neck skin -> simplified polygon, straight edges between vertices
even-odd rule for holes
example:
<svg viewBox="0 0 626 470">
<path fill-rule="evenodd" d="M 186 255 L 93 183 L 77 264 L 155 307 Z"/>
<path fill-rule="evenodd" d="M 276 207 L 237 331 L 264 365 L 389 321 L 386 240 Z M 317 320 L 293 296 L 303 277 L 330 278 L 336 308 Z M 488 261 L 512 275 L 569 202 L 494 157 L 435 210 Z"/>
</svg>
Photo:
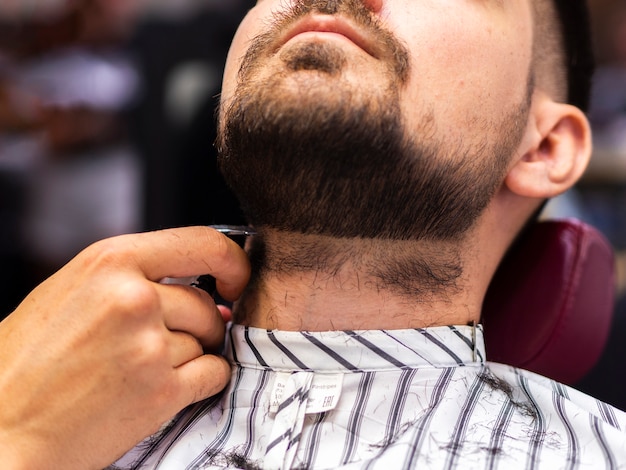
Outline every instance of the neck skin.
<svg viewBox="0 0 626 470">
<path fill-rule="evenodd" d="M 306 331 L 420 328 L 447 325 L 462 325 L 479 322 L 482 302 L 490 280 L 510 240 L 492 236 L 493 225 L 484 221 L 476 226 L 459 242 L 383 241 L 358 239 L 345 239 L 280 232 L 261 228 L 258 235 L 248 245 L 253 265 L 253 279 L 235 308 L 233 317 L 236 323 L 266 329 Z M 436 282 L 427 272 L 432 273 L 440 282 Z"/>
</svg>

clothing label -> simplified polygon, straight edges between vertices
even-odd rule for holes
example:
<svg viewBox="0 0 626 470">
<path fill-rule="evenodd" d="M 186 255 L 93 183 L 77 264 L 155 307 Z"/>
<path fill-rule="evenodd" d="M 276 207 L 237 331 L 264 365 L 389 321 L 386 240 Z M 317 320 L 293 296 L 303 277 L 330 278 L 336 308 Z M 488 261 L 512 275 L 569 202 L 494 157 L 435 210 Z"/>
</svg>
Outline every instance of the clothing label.
<svg viewBox="0 0 626 470">
<path fill-rule="evenodd" d="M 343 375 L 339 374 L 328 375 L 324 374 L 314 374 L 308 393 L 305 413 L 319 413 L 335 409 L 342 391 Z M 278 411 L 280 405 L 286 397 L 285 392 L 293 388 L 289 382 L 294 374 L 289 373 L 277 373 L 271 393 L 270 412 L 275 413 Z M 297 372 L 295 374 L 309 374 L 312 372 Z"/>
<path fill-rule="evenodd" d="M 343 379 L 343 374 L 338 374 L 334 375 L 316 374 L 313 379 L 306 407 L 306 413 L 320 413 L 334 409 L 338 401 L 341 394 Z"/>
<path fill-rule="evenodd" d="M 291 374 L 289 373 L 277 373 L 272 390 L 271 394 L 270 405 L 270 413 L 277 413 L 280 404 L 283 400 L 288 381 Z"/>
</svg>

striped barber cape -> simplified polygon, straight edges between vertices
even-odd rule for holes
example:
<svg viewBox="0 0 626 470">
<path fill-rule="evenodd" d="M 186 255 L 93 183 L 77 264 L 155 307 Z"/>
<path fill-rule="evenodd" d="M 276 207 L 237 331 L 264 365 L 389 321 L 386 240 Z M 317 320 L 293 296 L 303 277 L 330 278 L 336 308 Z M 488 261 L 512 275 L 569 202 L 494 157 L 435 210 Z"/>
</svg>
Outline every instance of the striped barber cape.
<svg viewBox="0 0 626 470">
<path fill-rule="evenodd" d="M 302 332 L 269 331 L 241 326 L 230 326 L 224 353 L 233 365 L 231 382 L 221 394 L 187 408 L 164 430 L 139 445 L 110 468 L 127 469 L 200 469 L 223 468 L 258 469 L 476 469 L 626 469 L 626 414 L 569 387 L 540 376 L 508 366 L 486 362 L 482 327 L 464 326 L 382 331 Z"/>
</svg>

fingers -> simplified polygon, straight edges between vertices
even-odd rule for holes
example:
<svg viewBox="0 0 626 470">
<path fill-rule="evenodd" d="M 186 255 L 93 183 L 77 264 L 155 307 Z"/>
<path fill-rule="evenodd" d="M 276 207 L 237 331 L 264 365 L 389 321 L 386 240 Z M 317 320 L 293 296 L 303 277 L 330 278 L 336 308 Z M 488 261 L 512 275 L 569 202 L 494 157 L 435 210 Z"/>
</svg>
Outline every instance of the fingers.
<svg viewBox="0 0 626 470">
<path fill-rule="evenodd" d="M 169 330 L 188 333 L 197 338 L 201 345 L 207 349 L 213 349 L 220 346 L 223 342 L 225 328 L 224 321 L 220 312 L 209 295 L 200 289 L 182 285 L 158 285 L 161 309 L 165 325 Z"/>
<path fill-rule="evenodd" d="M 224 322 L 227 323 L 231 321 L 232 321 L 232 310 L 230 307 L 223 305 L 217 305 L 217 307 L 221 315 Z"/>
<path fill-rule="evenodd" d="M 231 372 L 229 363 L 225 359 L 220 356 L 208 355 L 204 355 L 182 365 L 176 369 L 177 377 L 181 387 L 183 407 L 214 395 L 218 393 L 226 386 L 230 379 Z"/>
<path fill-rule="evenodd" d="M 218 393 L 229 381 L 230 367 L 224 358 L 204 354 L 205 349 L 220 344 L 224 337 L 224 321 L 209 295 L 193 287 L 158 284 L 161 278 L 210 274 L 217 278 L 223 294 L 235 298 L 247 282 L 250 268 L 245 253 L 236 244 L 209 228 L 197 227 L 118 237 L 93 244 L 32 292 L 0 327 L 0 361 L 5 365 L 0 382 L 5 402 L 12 404 L 0 416 L 0 426 L 15 425 L 17 439 L 29 434 L 37 437 L 23 454 L 41 460 L 27 468 L 64 468 L 64 463 L 80 460 L 82 450 L 87 449 L 94 454 L 93 468 L 102 468 L 120 454 L 121 447 L 128 448 L 156 429 L 154 424 L 169 418 L 189 404 Z M 129 410 L 145 410 L 128 420 Z M 123 432 L 111 434 L 110 430 L 119 428 L 124 421 Z M 58 449 L 51 455 L 45 452 L 50 449 Z"/>
<path fill-rule="evenodd" d="M 217 355 L 203 354 L 202 348 L 196 339 L 187 334 L 173 331 L 170 335 L 171 363 L 176 365 L 173 370 L 179 393 L 177 400 L 179 409 L 219 393 L 228 384 L 231 374 L 230 364 L 222 357 Z"/>
<path fill-rule="evenodd" d="M 180 332 L 171 332 L 169 337 L 170 347 L 170 362 L 174 367 L 178 367 L 203 355 L 203 347 L 196 338 L 188 334 Z"/>
<path fill-rule="evenodd" d="M 228 300 L 235 300 L 243 290 L 248 281 L 250 273 L 250 265 L 246 254 L 237 244 L 222 234 L 208 227 L 186 227 L 145 233 L 119 236 L 100 241 L 92 245 L 80 254 L 75 268 L 81 272 L 133 270 L 139 272 L 141 276 L 155 282 L 167 277 L 182 278 L 204 274 L 209 274 L 216 278 L 220 294 Z"/>
<path fill-rule="evenodd" d="M 250 272 L 249 262 L 245 253 L 237 244 L 222 234 L 207 227 L 186 227 L 142 234 L 137 240 L 134 249 L 134 255 L 138 265 L 147 278 L 155 281 L 167 277 L 184 277 L 202 274 L 209 274 L 216 278 L 222 295 L 229 300 L 233 300 L 238 297 L 248 280 Z"/>
</svg>

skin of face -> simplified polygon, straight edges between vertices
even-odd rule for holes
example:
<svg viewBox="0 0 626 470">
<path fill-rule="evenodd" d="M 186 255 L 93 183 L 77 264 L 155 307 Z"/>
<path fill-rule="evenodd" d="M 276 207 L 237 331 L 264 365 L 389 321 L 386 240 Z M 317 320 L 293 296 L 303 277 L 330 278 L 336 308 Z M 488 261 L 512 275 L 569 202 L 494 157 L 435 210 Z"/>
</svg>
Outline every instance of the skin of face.
<svg viewBox="0 0 626 470">
<path fill-rule="evenodd" d="M 408 50 L 410 65 L 409 76 L 399 93 L 406 130 L 430 128 L 452 142 L 471 142 L 480 144 L 482 140 L 499 137 L 486 135 L 485 123 L 497 123 L 499 118 L 526 99 L 532 55 L 532 15 L 529 1 L 473 0 L 393 0 L 364 0 L 364 4 L 372 11 L 383 27 L 392 33 Z M 283 74 L 285 99 L 331 99 L 336 77 L 307 70 L 287 72 L 280 58 L 281 53 L 304 42 L 327 42 L 343 50 L 348 58 L 339 78 L 341 85 L 365 92 L 383 92 L 385 68 L 375 56 L 375 45 L 368 44 L 368 37 L 347 19 L 327 24 L 328 15 L 312 13 L 295 25 L 287 28 L 273 55 L 268 57 L 259 74 Z M 227 103 L 235 91 L 241 61 L 253 38 L 261 34 L 288 9 L 294 0 L 259 0 L 243 20 L 232 43 L 225 70 L 222 103 Z"/>
<path fill-rule="evenodd" d="M 437 146 L 443 151 L 426 153 L 429 158 L 461 167 L 470 177 L 460 189 L 464 194 L 479 186 L 477 175 L 496 175 L 491 158 L 503 157 L 504 168 L 499 168 L 495 190 L 473 227 L 461 238 L 431 242 L 386 240 L 332 237 L 315 238 L 304 232 L 259 229 L 274 256 L 262 266 L 269 266 L 245 296 L 236 315 L 241 322 L 265 328 L 324 330 L 333 329 L 410 328 L 439 325 L 464 324 L 479 320 L 483 298 L 493 274 L 508 247 L 544 200 L 568 190 L 580 177 L 588 162 L 591 145 L 588 123 L 581 110 L 554 99 L 554 90 L 547 89 L 533 77 L 533 16 L 531 0 L 361 0 L 378 24 L 405 47 L 409 68 L 394 96 L 400 108 L 402 136 Z M 259 121 L 287 109 L 330 109 L 347 96 L 350 104 L 389 99 L 389 60 L 379 59 L 377 44 L 371 34 L 348 17 L 324 13 L 356 0 L 260 0 L 244 19 L 232 43 L 225 70 L 220 124 L 222 131 L 233 108 L 244 88 L 253 92 L 267 83 L 276 98 L 273 109 L 253 115 L 236 136 L 255 135 L 247 141 L 252 161 L 266 153 L 255 138 L 266 135 L 248 132 Z M 421 263 L 428 267 L 441 265 L 442 252 L 444 265 L 451 261 L 462 267 L 462 275 L 448 288 L 420 296 L 424 284 L 419 276 L 396 271 L 388 273 L 366 271 L 369 265 L 391 268 Z M 318 68 L 293 67 L 284 59 L 317 44 L 342 53 L 341 67 L 329 73 Z M 312 250 L 297 249 L 315 241 L 342 253 L 349 249 L 361 249 L 361 262 L 334 256 L 310 267 Z M 250 73 L 240 73 L 242 60 L 264 34 L 273 31 L 280 24 L 280 32 L 272 41 Z M 317 7 L 292 23 L 281 21 L 305 3 Z M 289 273 L 271 271 L 286 259 L 305 267 Z M 389 278 L 410 279 L 409 290 L 394 290 Z M 263 179 L 263 164 L 246 173 L 257 175 L 251 182 Z M 281 189 L 274 203 L 294 199 Z M 512 134 L 512 147 L 495 145 Z M 518 117 L 513 127 L 504 125 L 511 116 Z M 360 289 L 348 290 L 343 287 L 353 281 Z M 458 220 L 447 212 L 440 210 L 446 219 Z M 342 275 L 340 283 L 322 282 L 326 279 L 336 280 Z M 387 192 L 380 200 L 388 206 Z M 252 184 L 249 198 L 256 194 Z"/>
</svg>

